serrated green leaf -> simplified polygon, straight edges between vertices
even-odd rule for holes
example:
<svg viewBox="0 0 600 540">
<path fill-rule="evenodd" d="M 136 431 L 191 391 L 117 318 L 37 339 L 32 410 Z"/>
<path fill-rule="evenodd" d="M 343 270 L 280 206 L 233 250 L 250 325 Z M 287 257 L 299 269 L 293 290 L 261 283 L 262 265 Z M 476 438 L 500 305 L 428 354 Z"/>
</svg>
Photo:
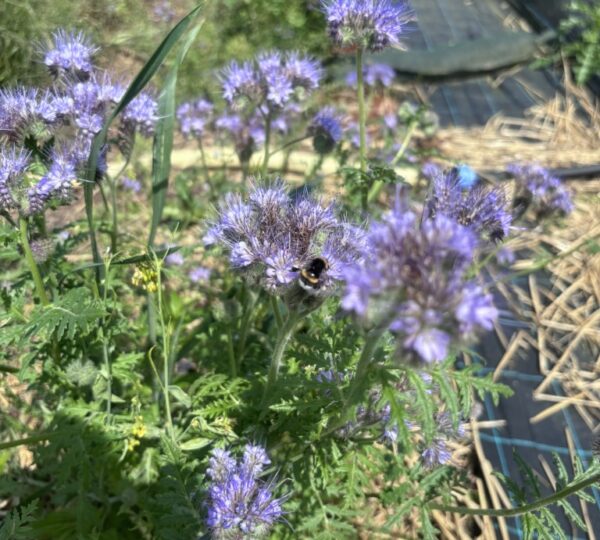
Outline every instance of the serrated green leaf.
<svg viewBox="0 0 600 540">
<path fill-rule="evenodd" d="M 577 512 L 569 502 L 568 500 L 564 499 L 558 501 L 559 506 L 563 508 L 567 517 L 578 527 L 583 531 L 587 533 L 587 527 L 583 520 Z"/>
<path fill-rule="evenodd" d="M 418 372 L 412 369 L 406 369 L 407 376 L 410 383 L 415 392 L 416 401 L 415 406 L 420 413 L 420 419 L 422 422 L 422 428 L 425 441 L 425 444 L 429 444 L 432 440 L 435 434 L 436 426 L 434 418 L 434 403 L 432 398 L 429 393 L 425 382 Z"/>
<path fill-rule="evenodd" d="M 169 394 L 173 396 L 176 400 L 187 408 L 190 408 L 192 404 L 192 401 L 188 394 L 183 391 L 179 386 L 173 385 L 169 385 L 168 388 Z"/>
<path fill-rule="evenodd" d="M 185 451 L 191 451 L 198 450 L 212 444 L 213 441 L 210 439 L 200 437 L 192 439 L 180 444 L 180 448 Z"/>
</svg>

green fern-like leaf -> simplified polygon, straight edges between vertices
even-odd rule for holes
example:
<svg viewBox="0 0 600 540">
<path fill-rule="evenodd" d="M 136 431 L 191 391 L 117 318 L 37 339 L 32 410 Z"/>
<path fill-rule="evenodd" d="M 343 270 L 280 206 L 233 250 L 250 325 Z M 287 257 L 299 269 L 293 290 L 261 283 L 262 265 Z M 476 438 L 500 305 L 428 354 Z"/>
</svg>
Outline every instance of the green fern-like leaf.
<svg viewBox="0 0 600 540">
<path fill-rule="evenodd" d="M 161 540 L 195 540 L 201 527 L 198 502 L 195 495 L 200 485 L 195 474 L 196 462 L 188 459 L 178 447 L 165 436 L 162 440 L 162 449 L 161 468 L 154 498 L 151 504 L 151 512 L 156 528 L 156 537 Z"/>
<path fill-rule="evenodd" d="M 54 303 L 48 306 L 39 306 L 34 310 L 26 331 L 27 336 L 35 335 L 47 339 L 54 335 L 59 340 L 65 337 L 71 340 L 76 336 L 81 337 L 88 335 L 106 313 L 104 307 L 101 302 L 91 297 L 89 291 L 84 288 L 77 288 L 71 290 L 61 297 Z"/>
<path fill-rule="evenodd" d="M 4 518 L 4 522 L 0 528 L 0 540 L 27 540 L 31 538 L 32 534 L 31 524 L 33 520 L 33 515 L 37 509 L 37 501 L 32 501 L 31 503 L 23 507 L 19 510 L 18 508 L 13 510 Z"/>
</svg>

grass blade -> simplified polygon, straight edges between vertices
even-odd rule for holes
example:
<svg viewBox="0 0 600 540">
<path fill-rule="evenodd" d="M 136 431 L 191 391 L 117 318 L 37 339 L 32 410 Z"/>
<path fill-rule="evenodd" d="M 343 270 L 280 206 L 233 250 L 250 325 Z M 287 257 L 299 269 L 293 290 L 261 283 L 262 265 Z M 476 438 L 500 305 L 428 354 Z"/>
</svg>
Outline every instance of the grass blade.
<svg viewBox="0 0 600 540">
<path fill-rule="evenodd" d="M 198 25 L 190 31 L 186 39 L 182 44 L 174 64 L 169 72 L 158 102 L 158 110 L 159 120 L 156 126 L 153 144 L 153 168 L 152 207 L 152 217 L 148 241 L 148 246 L 152 248 L 165 203 L 171 166 L 171 155 L 173 143 L 173 134 L 175 118 L 175 93 L 179 67 L 182 63 L 202 24 Z"/>
<path fill-rule="evenodd" d="M 203 5 L 198 5 L 185 16 L 169 33 L 154 52 L 148 61 L 133 80 L 120 101 L 107 119 L 102 129 L 94 138 L 87 166 L 86 177 L 84 184 L 84 196 L 93 260 L 96 265 L 96 278 L 100 286 L 103 278 L 104 269 L 98 248 L 93 219 L 93 189 L 96 182 L 96 171 L 101 150 L 105 143 L 109 127 L 117 115 L 137 96 L 158 70 L 166 56 L 186 31 Z"/>
</svg>

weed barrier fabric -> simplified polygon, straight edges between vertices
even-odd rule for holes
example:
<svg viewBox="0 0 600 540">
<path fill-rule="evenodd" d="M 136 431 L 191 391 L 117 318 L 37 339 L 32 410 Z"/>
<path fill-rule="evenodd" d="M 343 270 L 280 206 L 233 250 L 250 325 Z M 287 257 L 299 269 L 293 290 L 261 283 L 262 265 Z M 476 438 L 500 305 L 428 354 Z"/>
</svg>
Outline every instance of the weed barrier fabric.
<svg viewBox="0 0 600 540">
<path fill-rule="evenodd" d="M 526 483 L 513 456 L 514 451 L 529 465 L 540 473 L 542 495 L 549 495 L 551 491 L 540 460 L 552 465 L 553 453 L 558 454 L 565 464 L 570 474 L 574 474 L 571 462 L 571 452 L 567 439 L 570 435 L 574 451 L 585 467 L 593 460 L 592 447 L 595 436 L 577 413 L 569 406 L 537 423 L 531 423 L 530 419 L 549 407 L 548 401 L 536 401 L 533 397 L 534 391 L 545 378 L 539 372 L 538 352 L 530 347 L 525 351 L 521 348 L 505 366 L 500 369 L 498 381 L 508 385 L 515 394 L 508 398 L 502 398 L 496 407 L 488 395 L 483 402 L 483 411 L 480 420 L 506 420 L 506 425 L 502 427 L 480 430 L 479 436 L 487 459 L 492 463 L 495 469 L 522 485 Z M 503 295 L 495 294 L 494 301 L 501 314 L 499 321 L 502 330 L 509 342 L 520 331 L 530 332 L 531 324 L 512 314 Z M 496 333 L 489 333 L 482 341 L 477 351 L 485 365 L 481 375 L 496 371 L 505 350 Z M 600 488 L 591 489 L 596 504 L 587 503 L 590 522 L 594 530 L 600 530 Z M 518 517 L 505 520 L 512 538 L 523 538 L 522 520 Z M 594 361 L 589 350 L 580 345 L 577 351 L 582 362 L 592 368 Z M 554 380 L 546 392 L 559 396 L 566 395 L 559 381 Z M 556 516 L 566 531 L 570 529 L 571 524 L 562 510 L 556 509 Z M 587 539 L 582 531 L 573 529 L 573 539 Z M 529 291 L 526 278 L 519 278 L 518 286 Z M 536 275 L 540 281 L 544 281 L 544 276 L 541 272 Z M 545 285 L 550 287 L 547 278 Z"/>
<path fill-rule="evenodd" d="M 470 73 L 469 79 L 423 85 L 431 106 L 439 116 L 441 126 L 481 126 L 496 114 L 519 118 L 524 117 L 524 111 L 544 99 L 549 99 L 563 89 L 558 75 L 552 69 L 534 70 L 526 67 L 495 82 L 490 80 L 485 74 Z M 507 4 L 493 0 L 479 0 L 468 4 L 461 0 L 412 0 L 411 5 L 416 14 L 417 21 L 414 25 L 414 31 L 407 36 L 406 43 L 409 52 L 388 51 L 387 56 L 408 54 L 412 51 L 422 51 L 417 54 L 440 50 L 447 46 L 468 48 L 496 36 L 505 36 L 511 30 L 503 24 L 508 17 L 520 17 L 515 9 Z M 529 48 L 542 38 L 533 32 L 530 39 L 523 38 Z M 504 63 L 510 66 L 510 58 L 496 62 L 498 68 Z M 524 60 L 513 55 L 514 60 L 520 63 Z M 483 65 L 486 61 L 481 54 Z M 405 60 L 398 59 L 399 64 Z"/>
</svg>

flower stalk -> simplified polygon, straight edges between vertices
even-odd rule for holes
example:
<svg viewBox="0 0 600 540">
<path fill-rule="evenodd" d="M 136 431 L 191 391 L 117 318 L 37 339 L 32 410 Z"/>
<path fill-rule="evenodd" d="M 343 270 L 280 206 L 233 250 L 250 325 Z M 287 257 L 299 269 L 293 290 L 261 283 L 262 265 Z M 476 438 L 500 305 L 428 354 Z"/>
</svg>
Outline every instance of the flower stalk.
<svg viewBox="0 0 600 540">
<path fill-rule="evenodd" d="M 431 510 L 438 510 L 444 512 L 450 512 L 465 515 L 479 515 L 495 517 L 512 517 L 535 511 L 539 509 L 558 502 L 569 496 L 600 482 L 600 472 L 576 483 L 568 486 L 549 496 L 525 505 L 507 509 L 494 509 L 474 508 L 458 507 L 431 502 L 426 505 Z"/>
<path fill-rule="evenodd" d="M 295 311 L 290 311 L 286 320 L 282 327 L 279 329 L 275 346 L 271 360 L 267 381 L 264 392 L 262 401 L 263 415 L 266 410 L 265 407 L 269 396 L 277 381 L 282 359 L 290 339 L 292 336 L 296 326 L 301 317 L 299 313 Z"/>
<path fill-rule="evenodd" d="M 37 295 L 42 305 L 46 306 L 50 304 L 48 296 L 44 287 L 42 278 L 32 252 L 28 237 L 28 223 L 26 218 L 20 216 L 19 221 L 19 225 L 21 241 L 25 256 L 25 259 L 33 279 Z"/>
</svg>

